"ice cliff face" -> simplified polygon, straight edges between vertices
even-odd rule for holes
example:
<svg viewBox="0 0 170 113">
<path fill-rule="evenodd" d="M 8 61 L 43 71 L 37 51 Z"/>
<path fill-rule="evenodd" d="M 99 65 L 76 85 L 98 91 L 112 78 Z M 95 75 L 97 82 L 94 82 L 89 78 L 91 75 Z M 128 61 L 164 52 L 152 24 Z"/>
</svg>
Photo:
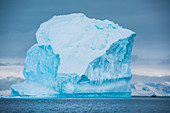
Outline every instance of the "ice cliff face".
<svg viewBox="0 0 170 113">
<path fill-rule="evenodd" d="M 55 16 L 48 21 L 43 23 L 38 30 L 36 34 L 37 40 L 37 44 L 30 48 L 28 52 L 23 73 L 26 79 L 21 88 L 19 84 L 11 87 L 12 91 L 11 95 L 18 95 L 22 96 L 29 95 L 47 95 L 45 96 L 51 95 L 56 96 L 60 94 L 73 94 L 68 96 L 78 97 L 102 97 L 97 93 L 110 93 L 103 97 L 129 97 L 131 92 L 130 89 L 130 85 L 129 81 L 131 77 L 131 72 L 130 67 L 132 46 L 134 41 L 135 33 L 127 29 L 125 29 L 114 23 L 110 21 L 106 20 L 100 21 L 102 20 L 91 19 L 87 18 L 84 14 L 71 14 L 67 15 Z M 23 89 L 23 87 L 33 87 L 34 83 L 34 89 L 43 89 L 37 94 L 37 90 L 28 91 L 30 88 Z M 81 93 L 86 93 L 87 95 L 80 96 Z M 88 93 L 95 93 L 93 96 Z M 44 91 L 47 93 L 42 92 L 44 87 Z M 49 91 L 49 94 L 45 89 Z M 117 93 L 115 94 L 110 94 L 111 93 Z"/>
<path fill-rule="evenodd" d="M 134 34 L 131 35 L 131 36 L 124 39 L 120 39 L 120 40 L 112 44 L 108 50 L 105 51 L 107 52 L 103 55 L 95 59 L 91 62 L 90 62 L 86 71 L 85 74 L 86 75 L 92 80 L 105 79 L 116 79 L 127 78 L 131 78 L 131 72 L 130 68 L 131 58 L 132 47 L 134 39 Z"/>
<path fill-rule="evenodd" d="M 36 44 L 28 51 L 26 61 L 25 59 L 25 64 L 23 72 L 24 75 L 26 80 L 29 81 L 34 81 L 38 82 L 49 85 L 48 84 L 56 81 L 57 73 L 58 68 L 60 64 L 60 59 L 58 53 L 57 55 L 55 54 L 54 53 L 51 47 L 51 45 L 38 45 Z"/>
</svg>

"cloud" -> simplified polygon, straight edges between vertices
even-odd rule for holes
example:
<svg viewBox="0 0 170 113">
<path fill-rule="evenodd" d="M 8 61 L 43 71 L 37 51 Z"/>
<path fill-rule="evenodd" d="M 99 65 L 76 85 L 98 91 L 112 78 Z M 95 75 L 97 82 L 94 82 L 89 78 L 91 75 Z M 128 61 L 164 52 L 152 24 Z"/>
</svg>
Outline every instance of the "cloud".
<svg viewBox="0 0 170 113">
<path fill-rule="evenodd" d="M 7 78 L 0 79 L 0 90 L 10 90 L 10 86 L 14 84 L 17 84 L 25 81 L 23 80 L 25 79 L 11 76 L 9 77 L 5 77 Z"/>
<path fill-rule="evenodd" d="M 133 74 L 142 75 L 155 76 L 155 77 L 159 76 L 170 75 L 170 69 L 169 71 L 170 65 L 170 57 L 167 57 L 163 59 L 164 58 L 144 58 L 134 54 L 133 56 L 132 54 L 132 58 L 131 69 Z"/>
<path fill-rule="evenodd" d="M 162 58 L 143 58 L 138 55 L 134 54 L 133 54 L 131 59 L 132 65 L 136 66 L 139 65 L 145 65 L 147 68 L 148 64 L 150 67 L 151 65 L 155 66 L 159 65 L 164 66 L 164 65 L 168 66 L 168 64 L 170 68 L 170 55 L 166 56 L 168 57 Z"/>
<path fill-rule="evenodd" d="M 170 64 L 170 56 L 167 56 L 166 58 L 162 60 L 160 64 Z"/>
<path fill-rule="evenodd" d="M 160 59 L 156 58 L 145 58 L 138 56 L 140 55 L 133 54 L 131 60 L 132 64 L 137 65 L 147 65 L 145 64 L 149 65 L 153 65 L 154 64 L 155 65 L 156 63 L 156 65 L 160 63 Z"/>
<path fill-rule="evenodd" d="M 7 96 L 11 93 L 11 90 L 0 90 L 0 95 Z"/>
<path fill-rule="evenodd" d="M 23 58 L 0 58 L 0 66 L 8 66 L 17 65 L 15 66 L 19 65 L 17 66 L 23 66 L 24 64 L 25 59 Z"/>
<path fill-rule="evenodd" d="M 23 73 L 24 66 L 22 65 L 7 65 L 3 66 L 0 66 L 0 79 L 12 76 L 17 77 L 19 77 L 24 78 Z"/>
<path fill-rule="evenodd" d="M 134 83 L 140 83 L 138 82 L 147 83 L 157 83 L 170 82 L 170 75 L 167 75 L 159 77 L 153 77 L 145 75 L 139 75 L 133 74 L 132 77 L 131 82 Z"/>
<path fill-rule="evenodd" d="M 0 66 L 5 66 L 7 65 L 0 62 Z"/>
</svg>

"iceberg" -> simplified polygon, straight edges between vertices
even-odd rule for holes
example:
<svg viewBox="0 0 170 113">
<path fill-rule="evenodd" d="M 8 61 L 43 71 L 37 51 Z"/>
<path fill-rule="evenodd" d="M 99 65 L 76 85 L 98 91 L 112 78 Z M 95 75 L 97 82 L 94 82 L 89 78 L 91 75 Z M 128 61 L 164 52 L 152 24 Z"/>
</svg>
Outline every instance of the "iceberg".
<svg viewBox="0 0 170 113">
<path fill-rule="evenodd" d="M 24 68 L 23 73 L 25 78 L 25 82 L 20 84 L 11 86 L 12 91 L 10 95 L 12 97 L 16 96 L 25 97 L 46 97 L 65 98 L 69 97 L 78 98 L 109 98 L 120 97 L 129 98 L 131 95 L 131 91 L 130 80 L 132 76 L 130 67 L 133 42 L 136 35 L 133 31 L 123 28 L 117 24 L 107 20 L 92 19 L 87 17 L 81 13 L 72 13 L 74 14 L 55 16 L 46 22 L 42 23 L 36 34 L 37 43 L 28 50 Z"/>
</svg>

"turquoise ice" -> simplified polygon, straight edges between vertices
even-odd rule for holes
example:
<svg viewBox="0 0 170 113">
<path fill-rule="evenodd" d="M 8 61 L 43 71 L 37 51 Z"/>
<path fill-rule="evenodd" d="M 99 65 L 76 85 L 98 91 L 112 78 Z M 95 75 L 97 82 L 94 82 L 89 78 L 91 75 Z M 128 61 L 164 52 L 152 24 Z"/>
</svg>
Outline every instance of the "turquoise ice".
<svg viewBox="0 0 170 113">
<path fill-rule="evenodd" d="M 36 34 L 37 42 L 35 45 L 28 50 L 24 68 L 23 74 L 25 78 L 25 82 L 20 84 L 11 86 L 12 91 L 10 96 L 33 97 L 49 97 L 62 98 L 71 97 L 75 98 L 79 97 L 94 98 L 107 97 L 130 97 L 131 93 L 130 80 L 132 76 L 130 67 L 133 42 L 134 42 L 135 33 L 127 29 L 125 29 L 114 23 L 108 20 L 90 19 L 83 14 L 79 13 L 78 14 L 74 14 L 55 16 L 46 22 L 42 23 Z"/>
</svg>

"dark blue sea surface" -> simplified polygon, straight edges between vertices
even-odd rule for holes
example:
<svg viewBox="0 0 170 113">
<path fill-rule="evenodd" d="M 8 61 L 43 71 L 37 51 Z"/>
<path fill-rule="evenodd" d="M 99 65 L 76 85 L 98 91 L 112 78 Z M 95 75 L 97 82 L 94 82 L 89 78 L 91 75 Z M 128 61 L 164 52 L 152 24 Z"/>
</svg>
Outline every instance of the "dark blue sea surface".
<svg viewBox="0 0 170 113">
<path fill-rule="evenodd" d="M 133 97 L 130 99 L 105 99 L 99 98 L 95 99 L 91 98 L 85 99 L 87 98 L 77 99 L 79 98 L 73 99 L 75 98 L 67 99 L 69 98 L 61 99 L 0 99 L 0 113 L 27 113 L 47 112 L 51 113 L 62 112 L 79 112 L 77 113 L 84 112 L 88 112 L 86 113 L 93 112 L 98 113 L 102 112 L 117 113 L 129 113 L 127 112 L 134 113 L 170 113 L 170 98 L 162 98 L 158 97 L 154 98 L 148 97 Z"/>
</svg>

